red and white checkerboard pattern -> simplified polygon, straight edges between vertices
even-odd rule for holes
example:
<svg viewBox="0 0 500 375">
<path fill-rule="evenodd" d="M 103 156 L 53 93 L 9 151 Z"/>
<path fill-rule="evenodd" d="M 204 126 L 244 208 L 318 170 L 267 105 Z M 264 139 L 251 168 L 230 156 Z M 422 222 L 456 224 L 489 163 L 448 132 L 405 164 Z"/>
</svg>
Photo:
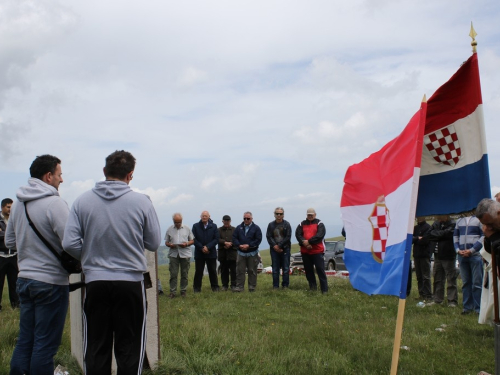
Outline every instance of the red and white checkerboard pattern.
<svg viewBox="0 0 500 375">
<path fill-rule="evenodd" d="M 454 167 L 459 161 L 461 157 L 461 150 L 456 132 L 454 126 L 450 125 L 433 133 L 428 134 L 424 136 L 424 143 L 431 155 L 437 162 Z"/>
<path fill-rule="evenodd" d="M 373 229 L 372 248 L 372 252 L 382 263 L 385 257 L 386 245 L 388 237 L 388 233 L 389 227 L 390 222 L 389 213 L 385 204 L 383 203 L 375 203 L 375 205 L 372 214 L 369 218 Z"/>
</svg>

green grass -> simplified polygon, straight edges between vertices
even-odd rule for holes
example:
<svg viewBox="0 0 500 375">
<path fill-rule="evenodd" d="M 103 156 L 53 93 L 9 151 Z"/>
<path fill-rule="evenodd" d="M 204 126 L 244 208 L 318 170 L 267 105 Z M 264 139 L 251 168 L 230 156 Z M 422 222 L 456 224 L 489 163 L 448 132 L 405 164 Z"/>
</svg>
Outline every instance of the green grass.
<svg viewBox="0 0 500 375">
<path fill-rule="evenodd" d="M 389 374 L 398 304 L 398 298 L 386 296 L 368 296 L 353 289 L 347 279 L 329 278 L 330 292 L 326 295 L 308 291 L 305 276 L 291 276 L 289 290 L 273 291 L 271 275 L 259 275 L 256 293 L 211 292 L 208 277 L 204 276 L 202 293 L 194 295 L 189 289 L 187 298 L 168 299 L 164 296 L 159 298 L 161 349 L 161 361 L 157 370 L 148 374 Z M 492 327 L 477 324 L 477 317 L 472 315 L 462 316 L 460 308 L 451 309 L 445 306 L 417 307 L 415 298 L 418 294 L 414 289 L 407 301 L 401 346 L 408 346 L 410 350 L 401 350 L 398 374 L 476 374 L 482 370 L 492 373 L 494 369 L 494 341 Z M 4 302 L 4 309 L 0 314 L 0 374 L 7 374 L 17 332 L 19 312 L 6 308 Z M 71 375 L 81 374 L 70 354 L 69 330 L 66 329 L 56 361 L 68 367 Z M 168 284 L 168 266 L 160 266 L 159 270 L 164 290 Z M 264 266 L 270 265 L 269 253 L 263 250 Z M 444 332 L 434 330 L 443 324 L 447 325 Z M 190 267 L 190 286 L 195 268 Z"/>
</svg>

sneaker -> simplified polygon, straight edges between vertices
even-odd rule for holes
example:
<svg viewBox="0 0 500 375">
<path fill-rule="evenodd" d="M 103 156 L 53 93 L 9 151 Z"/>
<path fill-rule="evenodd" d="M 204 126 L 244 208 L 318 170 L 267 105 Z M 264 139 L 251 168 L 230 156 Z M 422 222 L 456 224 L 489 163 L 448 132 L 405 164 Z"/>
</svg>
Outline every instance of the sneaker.
<svg viewBox="0 0 500 375">
<path fill-rule="evenodd" d="M 434 301 L 433 301 L 426 303 L 425 306 L 432 306 L 436 304 Z"/>
<path fill-rule="evenodd" d="M 457 304 L 455 303 L 449 303 L 448 306 L 450 308 L 456 308 L 457 306 Z"/>
</svg>

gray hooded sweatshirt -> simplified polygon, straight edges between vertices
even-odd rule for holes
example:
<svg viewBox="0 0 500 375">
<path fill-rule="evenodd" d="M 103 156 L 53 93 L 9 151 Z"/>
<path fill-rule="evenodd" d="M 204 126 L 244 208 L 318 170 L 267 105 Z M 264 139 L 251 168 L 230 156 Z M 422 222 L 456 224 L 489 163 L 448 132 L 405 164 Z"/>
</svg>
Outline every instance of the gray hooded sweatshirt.
<svg viewBox="0 0 500 375">
<path fill-rule="evenodd" d="M 116 181 L 101 181 L 91 190 L 78 197 L 71 208 L 69 217 L 65 230 L 63 246 L 68 253 L 81 260 L 86 282 L 109 280 L 120 281 L 143 281 L 143 273 L 147 271 L 147 264 L 144 250 L 157 251 L 162 237 L 158 218 L 152 203 L 148 196 L 132 191 L 126 182 Z"/>
<path fill-rule="evenodd" d="M 27 204 L 28 212 L 32 221 L 37 229 L 56 251 L 62 253 L 62 241 L 69 210 L 67 203 L 60 197 L 57 189 L 36 178 L 29 178 L 28 185 L 20 188 L 17 193 L 17 201 L 13 204 L 10 217 L 5 236 L 5 243 L 8 249 L 17 249 L 18 255 L 19 277 L 57 285 L 68 285 L 68 274 L 61 265 L 61 263 L 40 239 L 29 225 L 25 212 L 25 204 Z"/>
</svg>

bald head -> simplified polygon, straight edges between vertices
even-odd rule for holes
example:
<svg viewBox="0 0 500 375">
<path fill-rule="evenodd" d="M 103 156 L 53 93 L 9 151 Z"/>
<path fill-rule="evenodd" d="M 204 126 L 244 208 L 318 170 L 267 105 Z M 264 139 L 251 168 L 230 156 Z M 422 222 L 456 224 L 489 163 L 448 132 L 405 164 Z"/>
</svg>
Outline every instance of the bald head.
<svg viewBox="0 0 500 375">
<path fill-rule="evenodd" d="M 208 211 L 203 211 L 200 216 L 202 222 L 205 226 L 207 224 L 209 219 L 210 219 L 210 215 Z"/>
</svg>

